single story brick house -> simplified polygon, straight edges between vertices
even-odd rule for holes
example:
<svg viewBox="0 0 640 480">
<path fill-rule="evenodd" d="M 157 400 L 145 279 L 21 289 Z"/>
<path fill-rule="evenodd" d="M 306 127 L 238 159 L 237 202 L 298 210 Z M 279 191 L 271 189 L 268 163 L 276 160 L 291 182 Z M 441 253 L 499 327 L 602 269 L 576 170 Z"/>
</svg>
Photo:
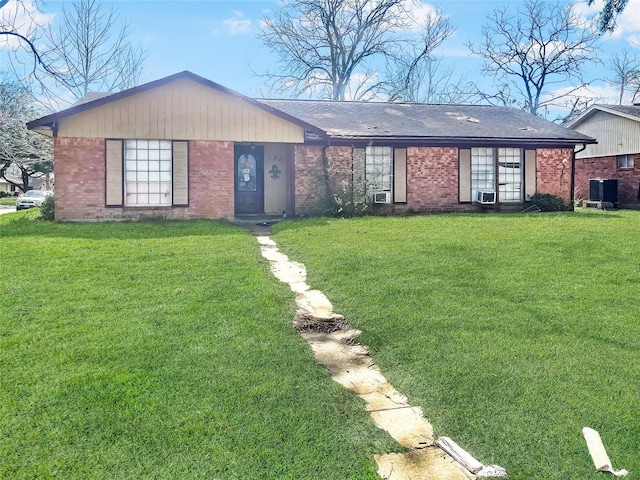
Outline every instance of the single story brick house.
<svg viewBox="0 0 640 480">
<path fill-rule="evenodd" d="M 575 146 L 595 143 L 593 138 L 508 107 L 252 99 L 187 71 L 118 93 L 92 95 L 69 109 L 29 122 L 28 128 L 54 137 L 56 219 L 63 220 L 139 219 L 145 217 L 186 218 L 228 218 L 245 214 L 302 214 L 323 212 L 336 190 L 362 180 L 367 185 L 366 198 L 378 210 L 389 213 L 408 211 L 478 211 L 482 208 L 521 209 L 532 193 L 551 193 L 571 200 Z"/>
<path fill-rule="evenodd" d="M 594 105 L 570 122 L 566 126 L 579 132 L 597 139 L 598 143 L 587 145 L 585 149 L 576 152 L 575 179 L 575 199 L 589 199 L 589 182 L 593 179 L 617 180 L 618 200 L 621 207 L 640 208 L 640 105 L 627 106 L 613 105 Z"/>
</svg>

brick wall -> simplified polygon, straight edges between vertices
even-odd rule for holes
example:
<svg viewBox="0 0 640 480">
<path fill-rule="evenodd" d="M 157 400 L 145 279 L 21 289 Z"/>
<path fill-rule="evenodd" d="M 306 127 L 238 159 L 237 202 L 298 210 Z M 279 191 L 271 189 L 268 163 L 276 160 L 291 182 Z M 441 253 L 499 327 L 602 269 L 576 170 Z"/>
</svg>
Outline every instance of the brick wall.
<svg viewBox="0 0 640 480">
<path fill-rule="evenodd" d="M 567 201 L 571 201 L 571 175 L 573 149 L 549 148 L 546 149 L 537 149 L 536 156 L 536 189 L 538 193 L 555 195 L 561 197 Z"/>
<path fill-rule="evenodd" d="M 218 218 L 232 217 L 234 213 L 234 143 L 227 141 L 189 141 L 189 213 L 191 217 Z"/>
<path fill-rule="evenodd" d="M 343 191 L 342 182 L 346 182 L 350 185 L 352 181 L 353 173 L 353 148 L 350 146 L 344 146 L 340 147 L 332 146 L 326 149 L 325 153 L 327 158 L 327 162 L 329 174 L 329 181 L 332 191 L 338 192 Z"/>
<path fill-rule="evenodd" d="M 295 194 L 295 206 L 296 214 L 302 214 L 323 211 L 327 206 L 328 199 L 326 184 L 326 177 L 322 159 L 323 151 L 322 146 L 294 145 Z"/>
<path fill-rule="evenodd" d="M 458 193 L 459 178 L 458 147 L 408 147 L 407 152 L 407 205 L 374 205 L 374 211 L 380 213 L 401 213 L 409 209 L 419 212 L 452 212 L 479 211 L 479 206 L 471 203 L 460 203 Z M 296 174 L 296 210 L 298 214 L 321 211 L 320 206 L 326 205 L 326 196 L 325 181 L 322 175 L 322 147 L 295 146 Z M 539 149 L 537 153 L 538 170 L 537 179 L 538 192 L 560 195 L 569 201 L 570 195 L 571 169 L 571 149 Z M 329 147 L 326 151 L 328 166 L 333 175 L 328 178 L 335 189 L 344 173 L 349 170 L 352 159 L 351 147 Z M 509 209 L 509 205 L 499 205 L 500 209 Z M 566 157 L 567 163 L 562 162 Z"/>
<path fill-rule="evenodd" d="M 618 179 L 618 198 L 621 205 L 637 208 L 639 204 L 638 197 L 638 191 L 640 184 L 640 154 L 632 155 L 634 162 L 634 168 L 630 169 L 618 169 L 615 156 L 592 158 L 576 159 L 575 166 L 575 199 L 589 199 L 589 180 L 598 178 L 603 179 Z"/>
<path fill-rule="evenodd" d="M 160 217 L 172 219 L 205 218 L 220 218 L 234 216 L 234 178 L 233 174 L 234 154 L 234 142 L 196 141 L 189 142 L 189 207 L 105 207 L 105 140 L 89 138 L 66 138 L 56 137 L 54 144 L 54 166 L 56 178 L 55 193 L 56 219 L 65 221 L 92 220 L 115 220 Z"/>
<path fill-rule="evenodd" d="M 56 220 L 86 220 L 95 219 L 104 208 L 105 200 L 105 140 L 92 138 L 64 138 L 56 137 L 54 143 L 54 170 L 56 182 L 55 187 L 55 214 Z"/>
<path fill-rule="evenodd" d="M 458 154 L 458 148 L 452 147 L 409 147 L 407 151 L 407 207 L 417 211 L 461 211 L 470 209 L 472 205 L 459 203 L 458 198 L 459 171 Z"/>
</svg>

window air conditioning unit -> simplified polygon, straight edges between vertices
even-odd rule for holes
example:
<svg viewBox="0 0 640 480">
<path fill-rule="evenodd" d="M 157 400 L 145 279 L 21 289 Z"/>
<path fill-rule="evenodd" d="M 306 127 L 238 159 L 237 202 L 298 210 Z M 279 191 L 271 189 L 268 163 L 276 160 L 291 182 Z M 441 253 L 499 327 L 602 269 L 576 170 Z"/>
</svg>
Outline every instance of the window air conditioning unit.
<svg viewBox="0 0 640 480">
<path fill-rule="evenodd" d="M 476 191 L 475 201 L 480 204 L 496 204 L 496 191 L 480 190 Z"/>
<path fill-rule="evenodd" d="M 373 194 L 373 202 L 379 204 L 386 204 L 391 202 L 391 193 L 389 192 L 377 192 Z"/>
</svg>

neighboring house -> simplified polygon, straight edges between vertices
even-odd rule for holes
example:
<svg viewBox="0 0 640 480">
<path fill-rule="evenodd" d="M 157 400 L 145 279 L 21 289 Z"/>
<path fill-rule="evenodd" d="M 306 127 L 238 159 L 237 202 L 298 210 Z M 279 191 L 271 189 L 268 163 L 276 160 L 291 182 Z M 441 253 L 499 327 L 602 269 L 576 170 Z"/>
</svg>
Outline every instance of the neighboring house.
<svg viewBox="0 0 640 480">
<path fill-rule="evenodd" d="M 521 210 L 532 193 L 553 193 L 571 201 L 574 146 L 594 143 L 595 139 L 515 109 L 502 107 L 251 99 L 187 71 L 115 94 L 95 97 L 71 108 L 30 122 L 28 128 L 53 136 L 56 183 L 56 218 L 62 220 L 136 219 L 143 217 L 186 218 L 226 218 L 244 214 L 302 214 L 322 212 L 341 184 L 365 179 L 370 188 L 368 198 L 380 212 L 425 211 L 479 211 L 481 207 L 473 201 L 480 190 L 484 201 L 497 201 L 485 208 Z"/>
<path fill-rule="evenodd" d="M 8 181 L 4 178 L 0 178 L 0 192 L 3 192 L 17 195 L 23 192 L 15 185 L 17 184 L 22 185 L 21 170 L 13 164 L 7 170 L 5 174 L 6 176 L 11 182 Z M 29 181 L 29 190 L 53 190 L 53 184 L 54 174 L 48 174 L 42 177 L 31 177 Z"/>
<path fill-rule="evenodd" d="M 13 183 L 21 183 L 22 181 L 20 177 L 20 170 L 14 165 L 10 165 L 4 174 L 12 181 L 10 182 L 4 178 L 0 178 L 0 192 L 3 192 L 7 194 L 14 194 L 21 191 Z"/>
<path fill-rule="evenodd" d="M 18 184 L 22 185 L 22 178 L 8 175 L 7 176 L 13 183 L 8 182 L 4 178 L 0 178 L 0 192 L 3 192 L 17 195 L 23 192 L 14 184 Z M 51 190 L 53 187 L 53 175 L 49 175 L 45 177 L 30 178 L 29 183 L 29 190 Z"/>
<path fill-rule="evenodd" d="M 3 178 L 0 178 L 0 192 L 8 193 L 13 194 L 16 190 L 15 186 L 8 182 Z"/>
<path fill-rule="evenodd" d="M 639 208 L 640 190 L 640 105 L 630 106 L 608 105 L 594 105 L 577 118 L 570 122 L 566 126 L 581 133 L 598 139 L 597 145 L 587 145 L 585 149 L 576 153 L 575 178 L 575 198 L 589 200 L 589 181 L 593 179 L 609 179 L 618 181 L 618 201 L 621 207 Z"/>
</svg>

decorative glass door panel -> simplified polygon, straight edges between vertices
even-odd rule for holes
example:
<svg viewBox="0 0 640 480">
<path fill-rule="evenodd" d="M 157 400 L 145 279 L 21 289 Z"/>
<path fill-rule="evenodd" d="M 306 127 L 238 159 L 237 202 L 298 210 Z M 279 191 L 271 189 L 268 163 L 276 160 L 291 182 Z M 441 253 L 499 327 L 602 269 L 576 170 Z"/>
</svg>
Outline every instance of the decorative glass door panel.
<svg viewBox="0 0 640 480">
<path fill-rule="evenodd" d="M 235 166 L 234 170 L 235 184 L 235 214 L 256 214 L 263 213 L 264 205 L 264 168 L 263 164 L 264 152 L 263 147 L 252 145 L 235 145 Z"/>
</svg>

